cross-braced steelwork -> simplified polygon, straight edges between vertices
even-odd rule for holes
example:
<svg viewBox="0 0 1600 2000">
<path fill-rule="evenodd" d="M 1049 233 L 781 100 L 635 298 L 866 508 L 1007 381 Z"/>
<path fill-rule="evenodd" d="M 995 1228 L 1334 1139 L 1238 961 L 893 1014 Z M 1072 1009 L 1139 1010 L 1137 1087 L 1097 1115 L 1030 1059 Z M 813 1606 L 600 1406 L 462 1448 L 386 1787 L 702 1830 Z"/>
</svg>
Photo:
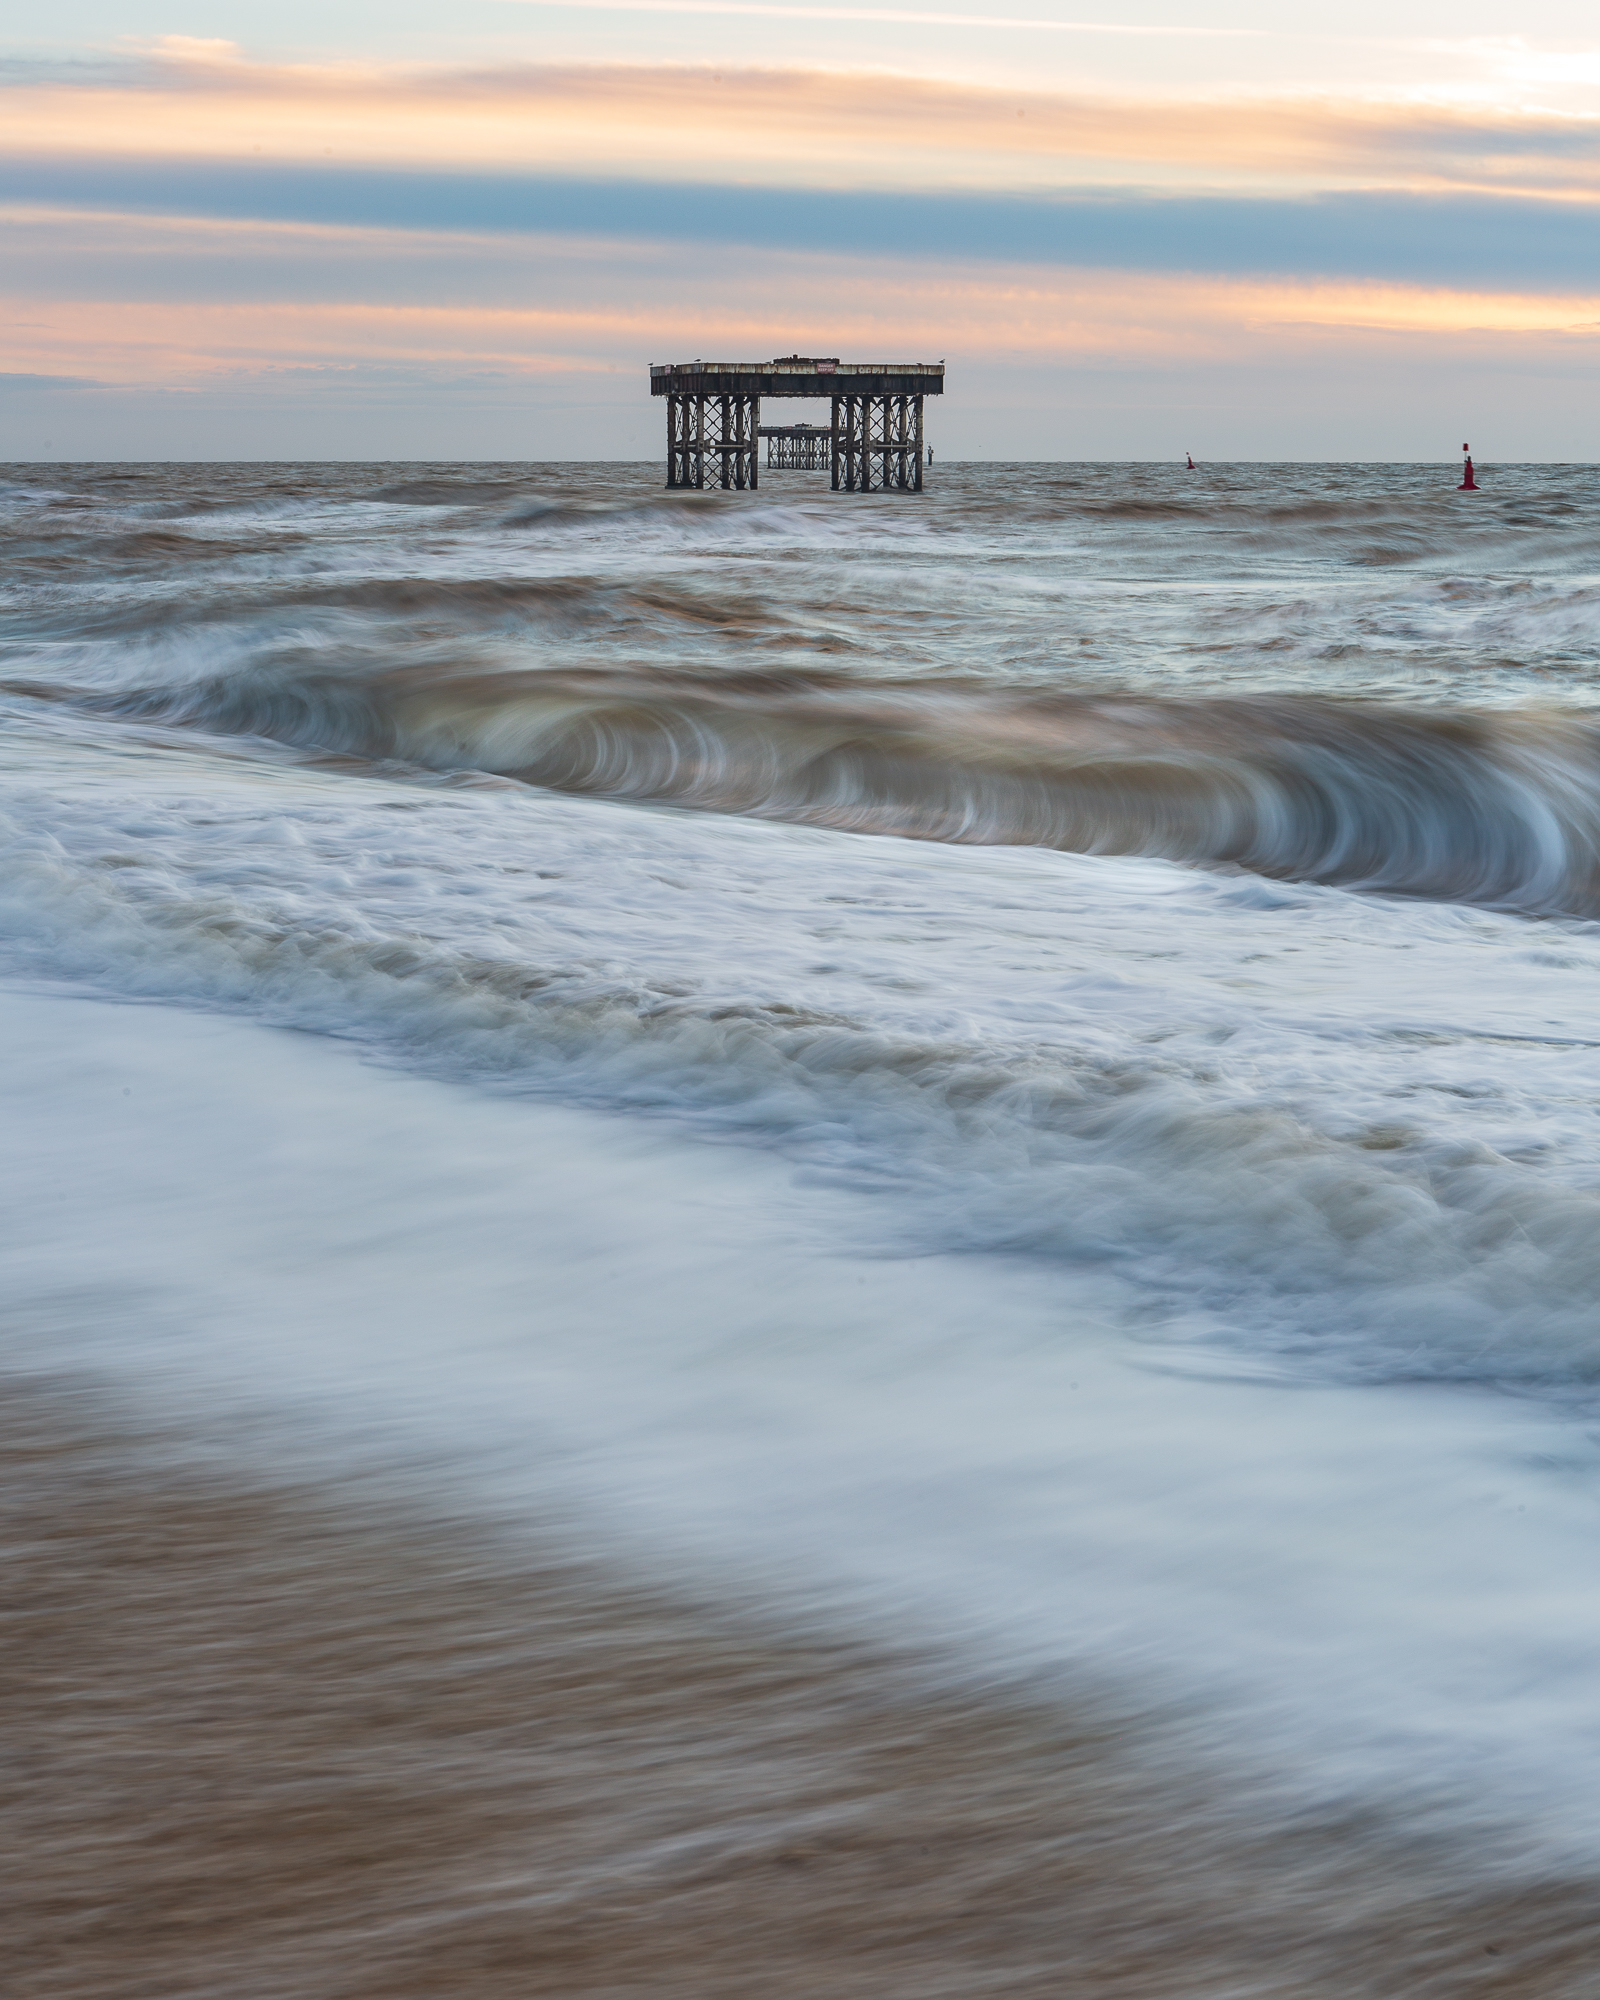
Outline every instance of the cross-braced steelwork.
<svg viewBox="0 0 1600 2000">
<path fill-rule="evenodd" d="M 651 390 L 667 401 L 668 487 L 755 488 L 759 436 L 768 437 L 767 463 L 775 469 L 831 470 L 834 489 L 922 491 L 925 460 L 924 397 L 943 393 L 944 364 L 851 364 L 796 355 L 765 363 L 697 362 L 651 366 Z M 803 425 L 762 429 L 759 421 L 763 397 L 831 399 L 832 424 L 826 433 Z"/>
<path fill-rule="evenodd" d="M 879 489 L 921 492 L 923 485 L 923 396 L 902 394 L 886 396 L 838 396 L 833 401 L 833 488 L 864 492 Z"/>
<path fill-rule="evenodd" d="M 772 469 L 828 471 L 831 464 L 831 432 L 805 424 L 783 427 L 760 427 L 759 435 L 767 440 L 766 465 Z"/>
<path fill-rule="evenodd" d="M 668 487 L 755 489 L 758 482 L 757 443 L 760 409 L 760 395 L 734 393 L 717 396 L 672 394 L 668 398 Z"/>
</svg>

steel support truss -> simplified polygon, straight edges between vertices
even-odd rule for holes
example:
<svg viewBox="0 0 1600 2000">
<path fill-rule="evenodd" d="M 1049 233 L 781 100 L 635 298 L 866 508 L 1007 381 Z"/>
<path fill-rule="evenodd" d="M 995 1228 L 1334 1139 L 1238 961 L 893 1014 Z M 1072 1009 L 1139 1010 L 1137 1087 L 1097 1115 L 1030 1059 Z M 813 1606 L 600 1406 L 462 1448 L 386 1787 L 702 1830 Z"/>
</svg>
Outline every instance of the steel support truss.
<svg viewBox="0 0 1600 2000">
<path fill-rule="evenodd" d="M 828 471 L 831 463 L 831 436 L 828 430 L 798 426 L 764 429 L 767 448 L 766 463 L 769 469 Z"/>
<path fill-rule="evenodd" d="M 757 436 L 760 419 L 760 398 L 756 394 L 678 395 L 667 396 L 668 488 L 756 489 L 758 482 Z"/>
<path fill-rule="evenodd" d="M 879 489 L 921 492 L 923 485 L 923 398 L 922 394 L 877 396 L 836 396 L 832 405 L 831 457 L 833 489 L 864 492 Z"/>
</svg>

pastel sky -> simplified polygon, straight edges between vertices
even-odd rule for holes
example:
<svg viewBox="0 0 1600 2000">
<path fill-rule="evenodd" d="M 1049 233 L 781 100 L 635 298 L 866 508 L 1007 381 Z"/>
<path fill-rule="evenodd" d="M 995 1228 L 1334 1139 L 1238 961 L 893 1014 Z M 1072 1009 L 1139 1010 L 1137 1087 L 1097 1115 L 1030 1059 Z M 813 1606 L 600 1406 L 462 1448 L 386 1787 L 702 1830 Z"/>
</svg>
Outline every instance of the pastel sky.
<svg viewBox="0 0 1600 2000">
<path fill-rule="evenodd" d="M 1465 436 L 1483 460 L 1600 458 L 1600 8 L 1570 0 L 1529 0 L 1514 15 L 1476 0 L 1359 0 L 1327 12 L 1235 0 L 851 5 L 778 0 L 487 0 L 225 4 L 33 0 L 0 52 L 0 458 L 650 458 L 663 451 L 648 363 L 820 351 L 858 360 L 945 360 L 949 393 L 929 415 L 935 449 L 954 457 L 1306 459 L 1448 458 Z"/>
</svg>

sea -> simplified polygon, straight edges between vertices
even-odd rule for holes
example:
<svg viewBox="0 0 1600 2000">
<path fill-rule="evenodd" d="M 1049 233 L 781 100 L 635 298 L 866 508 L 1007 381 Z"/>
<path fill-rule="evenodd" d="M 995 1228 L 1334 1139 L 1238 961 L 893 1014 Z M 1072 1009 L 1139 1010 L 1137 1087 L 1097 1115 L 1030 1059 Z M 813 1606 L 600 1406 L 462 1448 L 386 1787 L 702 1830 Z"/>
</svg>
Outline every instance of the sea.
<svg viewBox="0 0 1600 2000">
<path fill-rule="evenodd" d="M 922 494 L 835 493 L 825 476 L 764 473 L 759 491 L 666 492 L 655 464 L 61 464 L 0 466 L 0 1105 L 5 1368 L 27 1411 L 10 1486 L 79 1462 L 47 1508 L 54 1615 L 89 1659 L 107 1626 L 92 1600 L 66 1606 L 78 1494 L 116 1475 L 111 1520 L 193 1495 L 192 1522 L 297 1497 L 298 1570 L 345 1599 L 340 1533 L 382 1535 L 393 1588 L 421 1593 L 409 1638 L 378 1621 L 342 1686 L 348 1707 L 420 1659 L 452 1574 L 565 1577 L 563 1688 L 606 1683 L 608 1646 L 657 1659 L 619 1712 L 584 1722 L 590 1779 L 571 1786 L 561 1894 L 664 1924 L 653 1976 L 541 1957 L 557 1861 L 446 1893 L 443 1851 L 411 1857 L 393 1910 L 323 1940 L 320 1973 L 283 1971 L 283 1929 L 215 1933 L 243 1956 L 174 1958 L 178 1919 L 142 1950 L 149 1992 L 367 1992 L 329 1969 L 366 1962 L 421 1895 L 525 1924 L 501 1987 L 486 1960 L 417 1991 L 932 1994 L 1581 1993 L 1593 1975 L 1600 1888 L 1600 470 L 1487 463 L 1469 494 L 1451 465 L 937 463 Z M 280 1531 L 174 1585 L 184 1533 L 122 1531 L 106 1575 L 166 1561 L 187 1662 L 220 1643 L 236 1587 Z M 713 1698 L 731 1646 L 767 1662 L 762 1747 L 733 1753 Z M 179 1666 L 117 1640 L 105 1681 L 148 1725 Z M 1121 1889 L 1087 1892 L 1090 1795 L 1120 1786 Z M 409 1764 L 395 1813 L 461 1795 L 460 1735 Z M 319 1699 L 318 1645 L 271 1619 L 288 1711 Z M 670 1658 L 609 1613 L 640 1594 L 680 1619 Z M 831 1717 L 801 1786 L 772 1748 L 801 1713 Z M 60 1966 L 61 1878 L 40 1888 L 40 1966 Z M 133 1994 L 108 1959 L 35 1988 Z M 919 1870 L 915 1922 L 862 1828 Z M 940 1766 L 916 1784 L 871 1762 L 888 1738 Z M 691 1737 L 746 1773 L 675 1777 Z M 129 1855 L 157 1810 L 124 1772 Z M 1120 1958 L 1082 1912 L 1116 1902 Z"/>
</svg>

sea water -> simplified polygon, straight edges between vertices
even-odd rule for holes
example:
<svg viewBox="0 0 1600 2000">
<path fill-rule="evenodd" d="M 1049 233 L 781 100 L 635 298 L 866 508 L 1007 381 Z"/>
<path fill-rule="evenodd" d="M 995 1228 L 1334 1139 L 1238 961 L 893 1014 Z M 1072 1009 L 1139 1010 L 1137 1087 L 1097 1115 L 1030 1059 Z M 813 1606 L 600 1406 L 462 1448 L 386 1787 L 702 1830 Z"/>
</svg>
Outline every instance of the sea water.
<svg viewBox="0 0 1600 2000">
<path fill-rule="evenodd" d="M 1600 476 L 1569 468 L 1501 467 L 1470 497 L 1435 467 L 937 466 L 924 495 L 839 495 L 801 474 L 744 495 L 660 493 L 650 466 L 11 467 L 4 488 L 0 962 L 11 1364 L 95 1374 L 171 1410 L 249 1412 L 273 1450 L 388 1459 L 502 1522 L 533 1512 L 729 1600 L 902 1639 L 966 1685 L 1092 1685 L 1132 1709 L 1181 1717 L 1272 1810 L 1367 1804 L 1469 1837 L 1486 1863 L 1600 1862 L 1600 1017 Z"/>
</svg>

